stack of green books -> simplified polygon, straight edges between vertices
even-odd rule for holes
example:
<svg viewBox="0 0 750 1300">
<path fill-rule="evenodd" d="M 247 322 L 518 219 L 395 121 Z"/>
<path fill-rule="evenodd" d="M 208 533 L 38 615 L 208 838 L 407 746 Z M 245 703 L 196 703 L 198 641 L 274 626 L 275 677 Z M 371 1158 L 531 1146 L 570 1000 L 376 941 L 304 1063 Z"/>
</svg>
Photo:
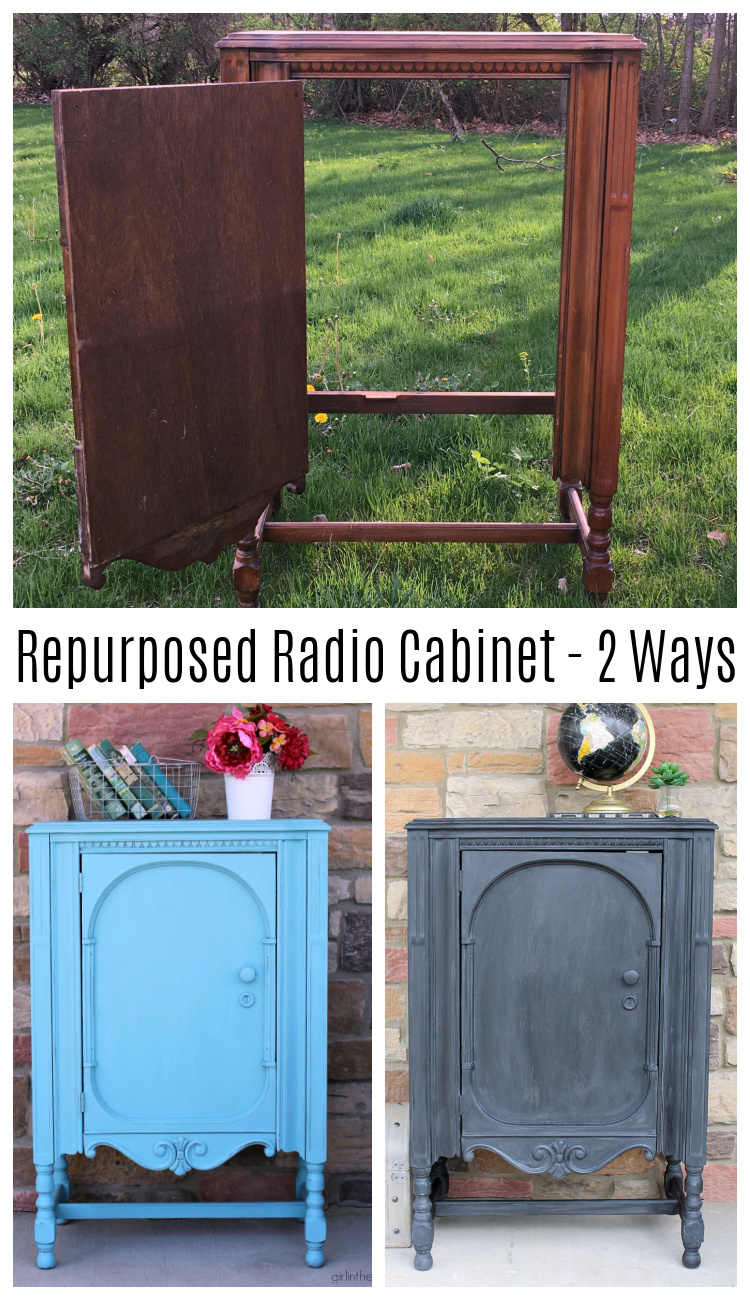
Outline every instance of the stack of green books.
<svg viewBox="0 0 750 1300">
<path fill-rule="evenodd" d="M 188 818 L 192 815 L 190 804 L 180 795 L 162 769 L 154 760 L 142 744 L 121 745 L 119 750 L 107 740 L 84 747 L 80 740 L 74 739 L 60 747 L 60 752 L 67 763 L 76 768 L 82 790 L 89 800 L 92 815 L 114 820 L 125 817 L 133 819 Z"/>
</svg>

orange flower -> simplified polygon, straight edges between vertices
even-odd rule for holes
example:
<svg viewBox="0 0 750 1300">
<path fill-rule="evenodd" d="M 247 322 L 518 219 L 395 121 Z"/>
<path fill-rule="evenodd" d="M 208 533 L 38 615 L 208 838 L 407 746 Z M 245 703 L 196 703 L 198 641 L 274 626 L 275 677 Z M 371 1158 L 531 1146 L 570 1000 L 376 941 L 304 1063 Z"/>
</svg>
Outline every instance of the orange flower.
<svg viewBox="0 0 750 1300">
<path fill-rule="evenodd" d="M 315 413 L 314 419 L 316 423 L 322 423 L 327 422 L 328 418 L 327 414 L 321 412 Z"/>
</svg>

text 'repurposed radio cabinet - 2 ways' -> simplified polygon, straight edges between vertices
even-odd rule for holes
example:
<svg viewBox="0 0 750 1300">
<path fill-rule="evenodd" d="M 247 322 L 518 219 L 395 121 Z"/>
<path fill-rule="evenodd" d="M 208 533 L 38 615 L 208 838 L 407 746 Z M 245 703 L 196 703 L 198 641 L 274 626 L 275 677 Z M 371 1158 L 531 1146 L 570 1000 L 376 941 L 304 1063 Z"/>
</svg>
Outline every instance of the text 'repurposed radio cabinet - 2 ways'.
<svg viewBox="0 0 750 1300">
<path fill-rule="evenodd" d="M 623 33 L 235 32 L 219 41 L 222 85 L 124 87 L 52 92 L 76 436 L 76 474 L 84 583 L 101 588 L 110 562 L 129 557 L 169 571 L 215 558 L 223 547 L 238 543 L 232 580 L 241 606 L 258 602 L 261 546 L 267 541 L 348 542 L 366 541 L 578 544 L 582 552 L 585 590 L 598 599 L 607 595 L 614 579 L 610 551 L 611 505 L 617 489 L 641 41 Z M 556 378 L 553 392 L 488 392 L 348 391 L 307 393 L 303 78 L 547 79 L 568 84 Z M 546 520 L 273 520 L 284 487 L 300 494 L 308 468 L 308 414 L 318 413 L 537 415 L 552 416 L 551 472 L 557 481 L 561 518 Z"/>
<path fill-rule="evenodd" d="M 714 825 L 705 820 L 581 816 L 558 819 L 417 820 L 408 825 L 410 1123 L 414 1200 L 413 1239 L 417 1269 L 430 1269 L 434 1217 L 474 1214 L 679 1214 L 686 1268 L 700 1264 L 702 1171 L 706 1157 Z M 469 1160 L 480 1147 L 496 1153 L 520 1170 L 562 1178 L 572 1173 L 592 1173 L 633 1147 L 667 1159 L 663 1200 L 462 1199 L 449 1196 L 446 1160 L 456 1156 Z"/>
<path fill-rule="evenodd" d="M 46 823 L 30 828 L 32 1029 L 34 1152 L 38 1190 L 36 1235 L 39 1267 L 53 1268 L 57 1224 L 78 1218 L 293 1218 L 304 1224 L 308 1265 L 321 1266 L 324 1258 L 323 1172 L 326 1155 L 327 827 L 319 821 L 273 820 L 264 822 L 195 821 L 177 826 Z M 71 1201 L 66 1156 L 76 1153 L 92 1156 L 100 1145 L 113 1147 L 146 1169 L 184 1173 L 217 1167 L 238 1151 L 258 1143 L 269 1156 L 279 1150 L 299 1153 L 295 1200 L 288 1202 L 114 1204 Z"/>
</svg>

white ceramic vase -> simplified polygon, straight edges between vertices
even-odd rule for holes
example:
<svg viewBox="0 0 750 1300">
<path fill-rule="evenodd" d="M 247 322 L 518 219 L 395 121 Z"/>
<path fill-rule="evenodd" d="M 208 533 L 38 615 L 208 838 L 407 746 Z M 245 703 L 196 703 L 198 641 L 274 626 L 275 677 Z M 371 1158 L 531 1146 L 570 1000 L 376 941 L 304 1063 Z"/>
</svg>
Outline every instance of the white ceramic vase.
<svg viewBox="0 0 750 1300">
<path fill-rule="evenodd" d="M 265 756 L 262 760 L 255 764 L 244 780 L 225 773 L 224 777 L 227 808 L 227 819 L 232 820 L 270 820 L 275 772 L 275 764 Z"/>
</svg>

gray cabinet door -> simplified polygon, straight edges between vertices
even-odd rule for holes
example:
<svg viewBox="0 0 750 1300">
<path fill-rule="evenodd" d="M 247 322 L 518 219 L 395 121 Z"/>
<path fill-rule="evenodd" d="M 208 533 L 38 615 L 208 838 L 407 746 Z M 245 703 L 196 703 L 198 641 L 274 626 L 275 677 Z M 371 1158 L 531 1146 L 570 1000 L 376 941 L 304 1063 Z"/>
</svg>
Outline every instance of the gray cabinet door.
<svg viewBox="0 0 750 1300">
<path fill-rule="evenodd" d="M 662 853 L 468 851 L 462 854 L 461 930 L 462 952 L 462 1132 L 465 1136 L 520 1135 L 550 1131 L 609 1135 L 655 1133 L 656 1117 L 657 1036 Z"/>
</svg>

